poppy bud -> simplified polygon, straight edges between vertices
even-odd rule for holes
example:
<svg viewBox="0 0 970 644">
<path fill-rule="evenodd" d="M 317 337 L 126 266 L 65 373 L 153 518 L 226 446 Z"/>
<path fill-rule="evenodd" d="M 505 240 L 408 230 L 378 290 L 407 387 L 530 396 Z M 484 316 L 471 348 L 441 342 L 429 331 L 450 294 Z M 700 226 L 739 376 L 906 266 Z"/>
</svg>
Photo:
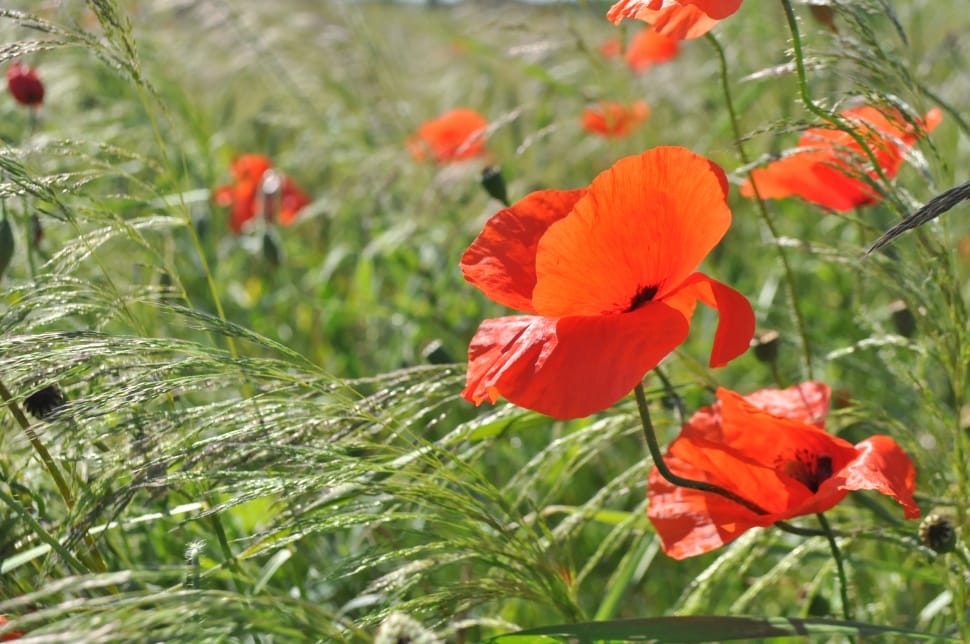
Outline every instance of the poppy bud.
<svg viewBox="0 0 970 644">
<path fill-rule="evenodd" d="M 430 364 L 450 364 L 455 362 L 450 353 L 444 348 L 443 344 L 440 340 L 436 339 L 428 343 L 423 349 L 421 353 L 422 357 Z"/>
<path fill-rule="evenodd" d="M 505 181 L 498 166 L 488 166 L 482 171 L 481 182 L 482 186 L 490 196 L 499 201 L 507 207 L 510 205 L 507 195 L 507 191 Z"/>
<path fill-rule="evenodd" d="M 896 300 L 890 306 L 891 318 L 897 332 L 904 337 L 911 338 L 914 334 L 916 327 L 916 319 L 914 315 L 903 300 Z"/>
<path fill-rule="evenodd" d="M 36 214 L 32 214 L 30 219 L 31 231 L 31 236 L 35 245 L 38 245 L 43 239 L 44 235 L 44 231 L 38 216 Z"/>
<path fill-rule="evenodd" d="M 810 4 L 809 7 L 811 13 L 814 19 L 826 27 L 834 33 L 839 33 L 834 21 L 835 11 L 830 5 Z"/>
<path fill-rule="evenodd" d="M 761 362 L 770 364 L 776 362 L 778 355 L 778 348 L 780 340 L 780 336 L 778 332 L 774 330 L 763 330 L 756 333 L 751 343 L 756 358 Z"/>
<path fill-rule="evenodd" d="M 420 623 L 414 619 L 402 613 L 392 613 L 382 623 L 374 639 L 374 644 L 438 644 L 442 641 L 432 632 L 428 630 Z"/>
<path fill-rule="evenodd" d="M 6 73 L 9 90 L 17 102 L 30 107 L 39 107 L 43 100 L 45 90 L 34 69 L 29 66 L 18 61 L 9 66 Z"/>
<path fill-rule="evenodd" d="M 933 512 L 925 518 L 920 524 L 918 533 L 920 541 L 927 547 L 938 553 L 947 553 L 955 550 L 957 541 L 955 529 L 950 518 Z"/>
<path fill-rule="evenodd" d="M 272 169 L 268 169 L 263 175 L 260 184 L 260 193 L 262 197 L 262 212 L 264 219 L 268 222 L 275 221 L 280 210 L 282 194 L 283 178 L 279 173 Z"/>
<path fill-rule="evenodd" d="M 38 420 L 42 420 L 54 414 L 58 409 L 66 404 L 66 399 L 64 395 L 56 384 L 49 384 L 27 396 L 24 401 L 24 407 L 28 413 Z"/>
<path fill-rule="evenodd" d="M 12 259 L 15 247 L 11 224 L 5 216 L 0 222 L 0 277 L 4 274 Z"/>
<path fill-rule="evenodd" d="M 280 243 L 271 231 L 268 228 L 264 233 L 262 239 L 262 255 L 273 268 L 278 267 L 282 261 L 282 251 Z"/>
</svg>

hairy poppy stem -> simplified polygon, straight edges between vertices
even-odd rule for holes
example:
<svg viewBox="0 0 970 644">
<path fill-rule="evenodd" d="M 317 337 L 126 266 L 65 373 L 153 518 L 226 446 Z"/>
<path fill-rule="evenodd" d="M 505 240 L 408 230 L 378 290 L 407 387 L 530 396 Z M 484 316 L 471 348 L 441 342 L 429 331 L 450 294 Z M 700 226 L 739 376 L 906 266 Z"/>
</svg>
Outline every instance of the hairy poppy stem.
<svg viewBox="0 0 970 644">
<path fill-rule="evenodd" d="M 848 589 L 848 584 L 843 561 L 840 550 L 831 527 L 823 513 L 819 512 L 816 516 L 825 534 L 834 558 L 839 579 L 840 594 L 843 607 L 843 615 L 846 620 L 853 620 L 853 613 L 849 598 Z"/>
<path fill-rule="evenodd" d="M 778 242 L 780 236 L 768 210 L 764 200 L 761 196 L 756 182 L 752 178 L 751 183 L 758 206 L 759 213 L 769 232 L 782 264 L 786 285 L 802 347 L 804 372 L 807 380 L 814 380 L 810 345 L 807 332 L 807 325 L 801 311 L 800 301 L 794 275 L 785 250 Z M 732 127 L 735 147 L 742 162 L 746 167 L 751 162 L 742 142 L 743 138 L 729 85 L 727 63 L 723 48 L 716 38 L 709 32 L 704 36 L 714 49 L 719 61 L 722 91 Z M 748 175 L 750 179 L 753 173 L 750 169 Z"/>
<path fill-rule="evenodd" d="M 890 182 L 885 173 L 875 154 L 862 136 L 839 116 L 821 107 L 813 101 L 808 91 L 807 78 L 800 34 L 796 16 L 790 0 L 781 0 L 792 38 L 792 50 L 798 79 L 799 91 L 806 108 L 813 114 L 849 135 L 864 153 L 881 183 L 876 186 L 895 207 L 897 211 L 905 214 L 906 209 L 893 192 L 887 188 Z"/>
<path fill-rule="evenodd" d="M 638 383 L 634 390 L 645 439 L 652 458 L 661 476 L 674 485 L 707 492 L 719 495 L 739 504 L 753 512 L 760 515 L 769 514 L 766 510 L 728 490 L 704 481 L 698 481 L 678 476 L 669 469 L 664 461 L 650 416 L 644 389 L 642 383 Z"/>
</svg>

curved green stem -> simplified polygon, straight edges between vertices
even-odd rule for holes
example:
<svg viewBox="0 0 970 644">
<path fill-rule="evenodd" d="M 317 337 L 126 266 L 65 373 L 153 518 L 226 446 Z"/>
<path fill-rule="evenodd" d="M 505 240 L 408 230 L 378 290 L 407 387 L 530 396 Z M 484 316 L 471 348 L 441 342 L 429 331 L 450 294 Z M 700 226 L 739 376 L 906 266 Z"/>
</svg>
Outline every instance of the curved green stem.
<svg viewBox="0 0 970 644">
<path fill-rule="evenodd" d="M 807 109 L 816 116 L 829 123 L 850 136 L 867 158 L 873 169 L 877 174 L 883 188 L 889 186 L 890 182 L 876 156 L 864 138 L 839 115 L 826 110 L 814 102 L 809 94 L 801 38 L 796 16 L 790 0 L 781 0 L 792 38 L 792 44 L 793 56 L 796 67 L 800 96 Z M 882 189 L 883 193 L 899 212 L 906 213 L 906 208 L 890 190 Z"/>
<path fill-rule="evenodd" d="M 645 439 L 654 463 L 662 477 L 674 485 L 720 495 L 738 504 L 761 516 L 769 513 L 766 510 L 728 490 L 704 481 L 698 481 L 682 477 L 673 473 L 665 463 L 650 417 L 644 389 L 642 383 L 638 383 L 634 390 Z"/>
<path fill-rule="evenodd" d="M 760 216 L 769 232 L 780 259 L 785 277 L 785 282 L 802 348 L 803 368 L 806 380 L 814 380 L 810 345 L 807 332 L 807 325 L 802 314 L 794 273 L 785 250 L 779 242 L 779 233 L 767 208 L 764 200 L 761 196 L 756 183 L 751 181 Z M 719 60 L 722 91 L 732 127 L 736 148 L 742 163 L 746 166 L 751 162 L 742 143 L 742 135 L 728 80 L 728 72 L 726 59 L 723 48 L 717 39 L 709 32 L 705 37 L 713 48 Z"/>
<path fill-rule="evenodd" d="M 843 559 L 835 537 L 828 522 L 823 513 L 817 513 L 816 516 L 820 524 L 831 549 L 833 557 L 835 561 L 837 572 L 839 579 L 840 594 L 843 607 L 843 615 L 846 620 L 853 620 L 853 613 L 849 598 L 847 577 L 845 572 Z"/>
</svg>

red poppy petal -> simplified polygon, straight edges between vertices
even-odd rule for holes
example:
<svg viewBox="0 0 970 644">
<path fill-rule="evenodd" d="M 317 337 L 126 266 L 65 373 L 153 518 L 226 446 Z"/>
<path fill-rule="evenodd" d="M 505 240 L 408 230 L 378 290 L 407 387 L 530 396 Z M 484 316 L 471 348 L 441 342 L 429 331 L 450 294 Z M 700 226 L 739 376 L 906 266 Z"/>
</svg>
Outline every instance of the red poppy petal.
<svg viewBox="0 0 970 644">
<path fill-rule="evenodd" d="M 689 4 L 697 7 L 710 17 L 716 20 L 723 20 L 736 12 L 742 4 L 742 0 L 685 0 L 683 4 Z"/>
<path fill-rule="evenodd" d="M 708 306 L 718 310 L 718 322 L 709 363 L 711 367 L 721 367 L 748 350 L 755 330 L 755 318 L 753 310 L 747 298 L 736 290 L 701 273 L 693 273 L 679 289 L 668 298 L 664 298 L 664 302 L 680 310 L 689 318 L 693 309 L 693 302 L 698 299 Z"/>
<path fill-rule="evenodd" d="M 221 207 L 226 207 L 232 205 L 233 201 L 233 190 L 231 186 L 225 185 L 216 188 L 213 194 L 213 199 L 216 204 Z"/>
<path fill-rule="evenodd" d="M 711 30 L 719 20 L 713 19 L 696 6 L 673 6 L 658 12 L 653 20 L 649 21 L 653 29 L 659 33 L 678 40 L 687 40 L 699 38 Z"/>
<path fill-rule="evenodd" d="M 813 425 L 821 429 L 828 412 L 831 393 L 829 386 L 823 383 L 810 381 L 798 384 L 783 390 L 773 389 L 765 389 L 743 397 L 750 403 L 773 415 Z"/>
<path fill-rule="evenodd" d="M 920 511 L 913 498 L 915 490 L 915 468 L 909 457 L 895 441 L 887 436 L 877 435 L 864 440 L 855 446 L 859 456 L 829 481 L 845 490 L 874 490 L 893 498 L 903 507 L 907 519 L 919 518 Z"/>
<path fill-rule="evenodd" d="M 661 540 L 664 552 L 673 558 L 680 559 L 705 553 L 729 543 L 751 528 L 770 525 L 778 518 L 774 515 L 759 515 L 740 505 L 719 495 L 676 486 L 665 480 L 654 466 L 648 479 L 648 493 L 649 505 L 647 515 Z M 769 469 L 751 467 L 738 458 L 734 464 L 723 458 L 720 465 L 728 467 L 731 474 L 737 474 L 747 482 L 740 487 L 750 493 L 762 490 L 784 489 Z M 693 467 L 681 459 L 671 457 L 664 460 L 675 473 L 696 480 L 709 480 L 701 469 Z M 747 498 L 764 504 L 766 499 L 760 493 L 757 498 Z M 778 500 L 784 504 L 784 497 Z"/>
<path fill-rule="evenodd" d="M 536 254 L 536 286 L 531 298 L 537 312 L 550 317 L 609 314 L 628 311 L 645 289 L 655 288 L 654 300 L 676 290 L 727 231 L 732 217 L 726 202 L 727 183 L 722 169 L 705 158 L 681 147 L 660 147 L 621 160 L 594 179 L 587 194 L 575 204 L 569 216 L 552 224 L 539 241 Z"/>
<path fill-rule="evenodd" d="M 499 395 L 520 406 L 562 419 L 582 417 L 607 408 L 629 393 L 642 377 L 686 338 L 688 324 L 679 312 L 660 303 L 651 303 L 631 313 L 611 316 L 552 318 L 529 316 L 516 316 L 487 320 L 482 323 L 470 345 L 467 384 L 462 396 L 474 402 L 495 401 Z"/>
<path fill-rule="evenodd" d="M 632 40 L 626 52 L 625 58 L 627 63 L 634 71 L 643 72 L 650 68 L 653 64 L 670 60 L 676 56 L 679 50 L 679 41 L 659 33 L 649 28 L 638 33 Z"/>
<path fill-rule="evenodd" d="M 534 312 L 531 300 L 536 281 L 535 266 L 536 248 L 539 240 L 552 223 L 566 216 L 581 197 L 586 193 L 585 189 L 568 191 L 548 190 L 532 193 L 508 208 L 503 209 L 489 219 L 483 230 L 464 253 L 460 265 L 466 280 L 483 291 L 489 298 L 505 306 L 529 313 Z"/>
</svg>

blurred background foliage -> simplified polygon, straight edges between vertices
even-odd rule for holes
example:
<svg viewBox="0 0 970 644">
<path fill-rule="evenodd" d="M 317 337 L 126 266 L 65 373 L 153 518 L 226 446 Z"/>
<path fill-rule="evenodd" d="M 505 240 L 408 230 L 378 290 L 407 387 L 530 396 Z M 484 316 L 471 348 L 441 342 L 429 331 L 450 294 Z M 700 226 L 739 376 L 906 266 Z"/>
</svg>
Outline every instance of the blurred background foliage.
<svg viewBox="0 0 970 644">
<path fill-rule="evenodd" d="M 645 517 L 647 461 L 632 400 L 588 419 L 560 423 L 504 404 L 478 409 L 460 399 L 468 341 L 482 319 L 507 313 L 461 280 L 457 260 L 499 205 L 477 183 L 484 165 L 500 165 L 513 200 L 535 189 L 581 187 L 619 158 L 658 145 L 684 145 L 722 164 L 736 185 L 744 178 L 714 50 L 706 40 L 685 42 L 677 59 L 640 75 L 598 53 L 603 40 L 642 29 L 630 20 L 618 29 L 603 18 L 609 3 L 464 2 L 449 7 L 380 2 L 115 0 L 14 1 L 0 11 L 0 63 L 23 59 L 38 69 L 48 92 L 36 123 L 7 95 L 0 102 L 0 196 L 16 242 L 0 299 L 0 377 L 18 406 L 34 391 L 57 384 L 68 402 L 31 426 L 64 473 L 71 495 L 59 491 L 12 413 L 0 416 L 0 610 L 21 630 L 60 641 L 162 640 L 181 641 L 368 641 L 387 614 L 402 610 L 454 641 L 473 641 L 529 626 L 610 618 L 700 614 L 831 617 L 840 614 L 834 570 L 825 541 L 756 530 L 719 552 L 679 563 L 665 558 Z M 829 430 L 855 442 L 876 432 L 892 435 L 917 462 L 921 508 L 949 512 L 966 530 L 969 331 L 965 308 L 970 270 L 970 218 L 958 210 L 863 260 L 863 249 L 899 217 L 967 176 L 970 17 L 953 2 L 834 2 L 836 32 L 799 7 L 812 97 L 833 110 L 866 103 L 900 106 L 917 116 L 937 104 L 946 112 L 941 126 L 915 148 L 886 201 L 840 217 L 793 198 L 767 204 L 779 237 L 771 236 L 754 203 L 731 191 L 734 225 L 703 270 L 749 295 L 762 328 L 780 332 L 777 365 L 764 364 L 750 352 L 717 372 L 705 368 L 716 317 L 699 309 L 690 338 L 663 366 L 677 396 L 649 378 L 656 424 L 668 440 L 680 426 L 677 401 L 690 413 L 711 401 L 717 384 L 743 392 L 801 381 L 808 376 L 778 249 L 791 261 L 814 374 L 838 392 Z M 857 493 L 830 514 L 839 531 L 864 533 L 843 543 L 861 621 L 946 634 L 967 633 L 967 569 L 917 546 L 916 527 L 883 498 Z M 717 28 L 748 154 L 759 161 L 795 145 L 800 131 L 816 122 L 799 101 L 782 8 L 774 3 L 749 2 Z M 210 191 L 230 180 L 230 162 L 244 153 L 265 154 L 313 198 L 294 225 L 233 236 Z M 487 159 L 439 167 L 412 160 L 405 143 L 421 123 L 459 105 L 480 110 L 490 121 Z M 579 113 L 591 102 L 647 99 L 652 117 L 629 138 L 603 140 L 580 129 Z M 913 318 L 900 326 L 900 299 Z"/>
</svg>

